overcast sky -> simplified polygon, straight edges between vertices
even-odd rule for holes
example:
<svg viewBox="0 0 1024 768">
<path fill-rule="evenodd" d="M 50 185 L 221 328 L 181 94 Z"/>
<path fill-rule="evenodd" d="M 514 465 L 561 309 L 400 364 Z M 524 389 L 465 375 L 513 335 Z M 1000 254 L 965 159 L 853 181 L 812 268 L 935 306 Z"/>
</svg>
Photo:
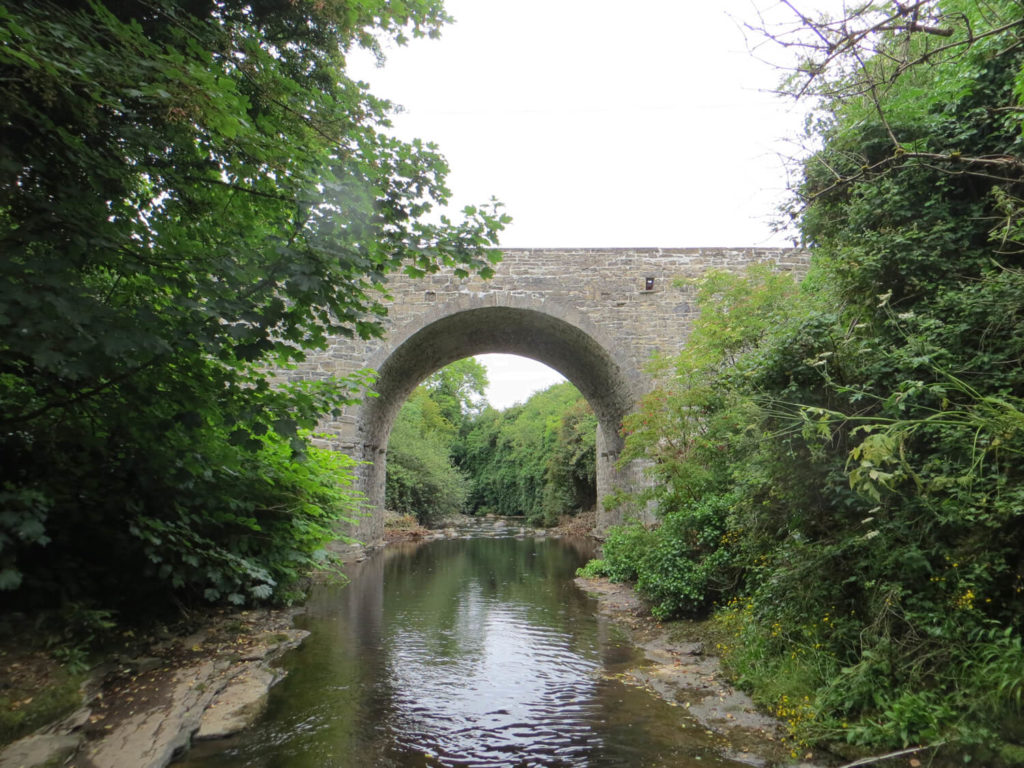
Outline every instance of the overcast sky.
<svg viewBox="0 0 1024 768">
<path fill-rule="evenodd" d="M 456 208 L 498 197 L 514 220 L 501 239 L 505 247 L 672 247 L 789 245 L 791 235 L 774 233 L 770 227 L 787 185 L 784 158 L 792 155 L 803 117 L 792 104 L 770 93 L 780 80 L 780 71 L 758 58 L 777 54 L 749 50 L 761 41 L 743 30 L 743 24 L 779 10 L 775 0 L 629 0 L 445 0 L 456 21 L 436 40 L 415 40 L 403 48 L 388 48 L 386 66 L 377 70 L 369 60 L 352 60 L 353 68 L 377 94 L 402 105 L 404 112 L 395 117 L 395 132 L 404 139 L 419 138 L 437 143 L 451 166 L 449 181 Z M 491 403 L 501 408 L 554 381 L 485 357 L 492 381 Z M 519 381 L 502 382 L 518 370 Z"/>
</svg>

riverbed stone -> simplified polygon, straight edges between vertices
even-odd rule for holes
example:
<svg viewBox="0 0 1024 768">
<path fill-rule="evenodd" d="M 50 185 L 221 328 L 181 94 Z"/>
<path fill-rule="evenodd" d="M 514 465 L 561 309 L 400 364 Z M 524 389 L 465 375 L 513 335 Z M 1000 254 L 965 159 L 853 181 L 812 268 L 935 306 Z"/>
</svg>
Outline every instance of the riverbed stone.
<svg viewBox="0 0 1024 768">
<path fill-rule="evenodd" d="M 286 651 L 299 645 L 310 633 L 290 626 L 298 609 L 243 611 L 210 619 L 200 632 L 177 638 L 172 635 L 149 647 L 147 656 L 114 658 L 112 662 L 98 667 L 83 689 L 83 707 L 68 717 L 0 750 L 0 768 L 39 768 L 70 764 L 78 768 L 163 768 L 187 750 L 197 732 L 207 739 L 230 735 L 251 724 L 262 711 L 268 691 L 285 674 L 271 665 Z"/>
<path fill-rule="evenodd" d="M 698 640 L 681 641 L 671 637 L 661 624 L 651 617 L 648 608 L 629 585 L 580 577 L 575 580 L 576 586 L 597 599 L 600 611 L 614 620 L 626 630 L 632 643 L 644 652 L 645 662 L 623 673 L 618 679 L 636 685 L 685 710 L 689 718 L 721 739 L 720 746 L 723 755 L 756 768 L 784 764 L 797 768 L 821 768 L 821 764 L 807 759 L 794 763 L 781 738 L 786 730 L 779 720 L 758 709 L 748 695 L 732 686 L 722 672 L 718 658 L 708 652 L 703 642 Z"/>
</svg>

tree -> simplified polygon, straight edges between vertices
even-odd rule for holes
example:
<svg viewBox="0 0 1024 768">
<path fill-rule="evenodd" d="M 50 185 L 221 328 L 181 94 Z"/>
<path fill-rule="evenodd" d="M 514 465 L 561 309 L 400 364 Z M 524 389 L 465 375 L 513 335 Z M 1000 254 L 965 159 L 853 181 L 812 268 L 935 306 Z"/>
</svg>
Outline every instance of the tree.
<svg viewBox="0 0 1024 768">
<path fill-rule="evenodd" d="M 444 418 L 441 408 L 433 398 L 430 390 L 421 384 L 406 401 L 398 414 L 389 439 L 385 500 L 386 508 L 400 513 L 414 515 L 423 525 L 464 512 L 469 489 L 468 480 L 452 461 L 451 452 L 456 436 L 455 428 Z"/>
<path fill-rule="evenodd" d="M 423 384 L 432 400 L 439 405 L 442 416 L 460 432 L 465 420 L 480 413 L 486 405 L 485 394 L 488 383 L 486 368 L 474 358 L 464 358 L 448 365 L 431 375 Z"/>
<path fill-rule="evenodd" d="M 143 596 L 164 588 L 236 599 L 264 596 L 280 586 L 269 574 L 286 541 L 268 546 L 267 518 L 300 512 L 284 525 L 299 530 L 318 483 L 298 482 L 286 512 L 260 481 L 269 460 L 282 470 L 309 453 L 304 430 L 348 400 L 361 381 L 273 387 L 267 369 L 292 364 L 333 335 L 379 335 L 386 275 L 398 269 L 416 276 L 449 265 L 459 273 L 489 273 L 497 234 L 506 220 L 494 206 L 468 209 L 463 222 L 427 223 L 422 216 L 448 199 L 445 163 L 430 144 L 401 142 L 386 134 L 390 107 L 346 74 L 345 56 L 355 45 L 378 49 L 378 37 L 435 36 L 447 18 L 439 1 L 341 3 L 175 0 L 43 1 L 0 8 L 0 356 L 0 586 L 28 601 Z M 134 575 L 127 590 L 109 555 Z M 295 539 L 295 549 L 313 558 L 322 541 L 311 548 Z M 352 511 L 348 502 L 327 515 Z"/>
<path fill-rule="evenodd" d="M 973 751 L 988 762 L 985 750 L 1019 740 L 1019 651 L 1024 615 L 1019 589 L 1023 535 L 1020 501 L 1024 482 L 1014 444 L 1024 423 L 1024 370 L 1020 366 L 1024 280 L 1019 222 L 1024 176 L 1020 91 L 1024 62 L 1024 10 L 1017 2 L 953 1 L 867 4 L 844 19 L 807 22 L 809 57 L 790 87 L 817 99 L 820 108 L 812 127 L 820 147 L 806 161 L 796 206 L 806 241 L 814 245 L 819 278 L 833 297 L 832 318 L 801 345 L 809 365 L 819 369 L 819 385 L 794 392 L 806 452 L 818 458 L 829 514 L 805 514 L 795 529 L 803 545 L 786 547 L 789 568 L 775 567 L 753 597 L 765 620 L 787 624 L 827 610 L 845 615 L 823 644 L 830 648 L 814 697 L 818 714 L 809 731 L 878 746 L 950 742 L 952 751 Z M 801 575 L 826 565 L 836 576 L 819 583 L 802 616 L 764 609 L 771 601 L 795 588 Z"/>
<path fill-rule="evenodd" d="M 483 398 L 488 383 L 485 367 L 473 358 L 465 358 L 442 368 L 429 376 L 402 405 L 389 439 L 385 502 L 388 509 L 415 516 L 424 524 L 464 512 L 469 492 L 469 482 L 459 465 L 461 436 L 485 402 Z"/>
<path fill-rule="evenodd" d="M 786 83 L 785 92 L 816 104 L 809 135 L 826 143 L 823 149 L 810 153 L 790 214 L 802 217 L 802 232 L 812 244 L 827 232 L 831 203 L 851 202 L 854 196 L 884 179 L 898 185 L 900 178 L 933 179 L 941 182 L 947 210 L 933 211 L 923 206 L 925 200 L 903 200 L 903 207 L 875 207 L 876 219 L 863 222 L 877 227 L 881 216 L 956 215 L 964 211 L 947 209 L 962 192 L 961 206 L 987 197 L 994 217 L 971 231 L 987 236 L 979 243 L 936 242 L 940 249 L 969 245 L 969 251 L 988 245 L 988 236 L 1012 240 L 1018 233 L 1020 184 L 1024 175 L 1019 149 L 1021 87 L 1018 72 L 1024 18 L 1019 4 L 997 0 L 918 0 L 910 3 L 888 2 L 857 5 L 846 15 L 813 17 L 795 10 L 800 23 L 788 32 L 761 30 L 771 41 L 800 51 L 801 61 Z M 955 264 L 954 278 L 962 267 L 943 252 L 927 275 L 948 274 L 949 265 Z M 903 286 L 895 286 L 894 303 L 898 303 Z M 974 261 L 962 265 L 976 270 Z"/>
<path fill-rule="evenodd" d="M 704 294 L 694 347 L 677 358 L 672 374 L 631 421 L 626 454 L 654 461 L 661 529 L 612 533 L 602 568 L 636 580 L 662 611 L 688 613 L 716 599 L 725 664 L 762 704 L 789 719 L 795 750 L 816 743 L 862 751 L 922 745 L 994 765 L 1019 763 L 1024 596 L 1024 488 L 1019 445 L 1024 423 L 1024 270 L 1020 218 L 1024 164 L 1021 97 L 1024 78 L 1024 7 L 1000 0 L 859 3 L 840 18 L 799 14 L 793 33 L 776 38 L 806 54 L 787 88 L 815 104 L 808 128 L 810 145 L 790 209 L 813 256 L 811 270 L 792 305 L 777 313 L 757 287 L 727 286 L 720 296 Z"/>
<path fill-rule="evenodd" d="M 561 516 L 593 509 L 596 505 L 596 437 L 598 426 L 596 417 L 586 400 L 581 395 L 560 414 L 554 442 L 546 463 L 542 500 L 543 524 L 555 525 Z"/>
<path fill-rule="evenodd" d="M 592 506 L 596 498 L 595 477 L 596 418 L 576 388 L 563 382 L 535 394 L 524 404 L 499 412 L 489 407 L 471 421 L 456 447 L 460 467 L 470 476 L 472 483 L 469 506 L 477 514 L 523 515 L 533 524 L 554 525 L 561 515 L 576 513 Z"/>
</svg>

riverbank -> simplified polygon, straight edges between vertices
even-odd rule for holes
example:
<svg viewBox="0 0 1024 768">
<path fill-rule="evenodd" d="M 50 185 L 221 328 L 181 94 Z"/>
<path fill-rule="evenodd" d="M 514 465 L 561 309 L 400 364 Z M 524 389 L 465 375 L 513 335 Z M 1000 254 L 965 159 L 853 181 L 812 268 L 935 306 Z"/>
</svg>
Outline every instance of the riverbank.
<svg viewBox="0 0 1024 768">
<path fill-rule="evenodd" d="M 700 624 L 685 622 L 659 623 L 630 586 L 611 582 L 604 578 L 592 579 L 579 577 L 575 581 L 576 586 L 597 599 L 600 612 L 610 617 L 626 631 L 632 644 L 644 652 L 645 662 L 621 674 L 623 681 L 639 686 L 683 710 L 717 740 L 721 753 L 732 759 L 754 766 L 790 765 L 794 768 L 817 768 L 828 764 L 824 757 L 804 750 L 797 751 L 786 741 L 784 730 L 778 720 L 758 710 L 749 696 L 733 687 L 724 676 L 717 657 L 706 650 L 711 644 L 705 641 Z"/>
<path fill-rule="evenodd" d="M 286 651 L 299 645 L 307 633 L 291 626 L 298 610 L 214 611 L 193 615 L 190 622 L 164 630 L 162 636 L 138 640 L 91 672 L 81 691 L 81 704 L 71 714 L 0 751 L 0 768 L 67 765 L 83 768 L 163 768 L 187 749 L 194 739 L 216 739 L 235 733 L 251 724 L 262 712 L 270 688 L 282 677 L 275 664 Z M 723 754 L 757 767 L 793 761 L 789 750 L 780 739 L 777 721 L 756 712 L 750 700 L 723 681 L 715 657 L 704 653 L 697 638 L 680 634 L 678 626 L 658 624 L 628 586 L 578 579 L 577 586 L 598 597 L 600 610 L 626 628 L 634 645 L 643 650 L 648 662 L 622 674 L 623 680 L 641 687 L 683 709 L 718 740 Z M 468 519 L 493 535 L 585 536 L 593 529 L 593 515 L 564 519 L 558 528 L 538 532 L 505 519 Z M 454 521 L 442 529 L 426 529 L 401 520 L 388 537 L 390 543 L 460 536 Z M 17 658 L 12 651 L 0 655 L 0 680 L 11 680 L 15 669 L 29 670 L 34 665 L 29 653 Z M 14 705 L 30 704 L 31 696 L 23 695 Z M 40 686 L 46 669 L 39 666 Z"/>
<path fill-rule="evenodd" d="M 81 768 L 163 768 L 188 748 L 193 739 L 214 739 L 233 734 L 251 724 L 262 711 L 270 687 L 282 677 L 275 664 L 284 653 L 300 644 L 307 633 L 292 626 L 296 609 L 260 610 L 232 612 L 214 611 L 193 617 L 180 631 L 168 630 L 153 642 L 126 645 L 126 653 L 117 654 L 89 672 L 80 688 L 80 704 L 69 714 L 0 750 L 0 768 L 69 765 Z M 0 673 L 7 682 L 21 675 L 20 690 L 29 690 L 34 685 L 40 693 L 53 683 L 53 671 L 40 652 L 5 649 L 0 660 Z M 7 706 L 28 707 L 35 696 L 23 696 Z"/>
<path fill-rule="evenodd" d="M 187 750 L 194 740 L 223 738 L 246 728 L 261 714 L 271 687 L 283 677 L 275 664 L 285 652 L 300 645 L 307 632 L 293 628 L 293 618 L 301 609 L 263 609 L 247 611 L 196 611 L 174 626 L 160 628 L 152 637 L 136 637 L 132 631 L 97 663 L 82 653 L 64 660 L 44 643 L 29 642 L 34 634 L 27 618 L 0 643 L 0 706 L 7 710 L 12 727 L 20 716 L 35 730 L 0 747 L 0 768 L 28 768 L 69 764 L 83 768 L 163 768 Z M 386 525 L 387 543 L 452 537 L 462 520 L 447 520 L 442 528 L 426 529 L 409 517 L 390 516 Z M 490 525 L 504 527 L 507 521 L 494 519 Z M 67 671 L 70 666 L 81 670 L 73 674 Z"/>
</svg>

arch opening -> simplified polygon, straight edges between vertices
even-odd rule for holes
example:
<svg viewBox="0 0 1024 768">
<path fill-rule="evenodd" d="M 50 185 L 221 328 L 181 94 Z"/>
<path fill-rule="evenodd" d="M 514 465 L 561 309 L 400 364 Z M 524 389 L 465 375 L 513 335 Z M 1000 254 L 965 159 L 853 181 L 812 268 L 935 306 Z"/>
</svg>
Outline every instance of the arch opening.
<svg viewBox="0 0 1024 768">
<path fill-rule="evenodd" d="M 486 353 L 505 353 L 533 359 L 554 369 L 572 383 L 589 403 L 598 420 L 597 453 L 598 529 L 602 530 L 615 522 L 602 508 L 601 499 L 616 487 L 632 486 L 637 472 L 616 468 L 622 445 L 620 430 L 623 417 L 635 407 L 640 394 L 640 383 L 629 374 L 630 368 L 619 363 L 610 345 L 601 342 L 597 331 L 535 309 L 489 306 L 459 310 L 424 324 L 394 346 L 381 350 L 375 391 L 379 394 L 362 405 L 357 419 L 364 460 L 368 462 L 363 469 L 363 488 L 371 506 L 371 516 L 361 522 L 356 538 L 373 545 L 383 540 L 383 509 L 386 471 L 386 454 L 391 428 L 403 402 L 424 379 L 455 360 Z"/>
</svg>

